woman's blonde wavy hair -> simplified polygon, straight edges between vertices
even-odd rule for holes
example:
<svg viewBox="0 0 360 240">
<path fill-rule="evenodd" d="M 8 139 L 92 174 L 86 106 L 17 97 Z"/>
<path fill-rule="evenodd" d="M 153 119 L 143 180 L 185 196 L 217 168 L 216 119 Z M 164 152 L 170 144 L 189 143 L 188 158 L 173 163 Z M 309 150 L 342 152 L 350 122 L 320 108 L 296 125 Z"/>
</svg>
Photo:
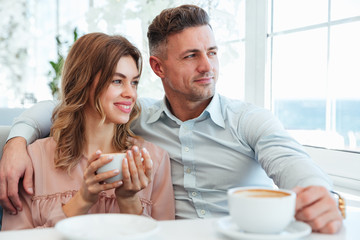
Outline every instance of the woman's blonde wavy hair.
<svg viewBox="0 0 360 240">
<path fill-rule="evenodd" d="M 61 91 L 61 101 L 59 105 L 55 110 L 52 116 L 53 125 L 51 129 L 51 135 L 57 144 L 55 152 L 55 167 L 69 171 L 78 164 L 82 156 L 84 147 L 86 143 L 85 134 L 85 118 L 84 107 L 89 100 L 93 101 L 97 111 L 104 121 L 106 116 L 100 103 L 99 98 L 102 92 L 106 90 L 112 80 L 117 64 L 121 57 L 130 56 L 134 59 L 136 66 L 140 74 L 142 70 L 142 57 L 140 51 L 124 37 L 120 36 L 111 36 L 101 33 L 91 33 L 83 36 L 76 41 L 69 52 L 63 68 Z M 132 147 L 128 137 L 136 137 L 134 133 L 130 130 L 130 124 L 139 116 L 141 109 L 137 102 L 130 115 L 129 121 L 125 124 L 117 124 L 115 127 L 115 132 L 112 143 L 114 148 L 119 151 L 123 151 Z M 99 73 L 99 80 L 95 90 L 94 99 L 89 99 L 90 89 L 95 77 Z"/>
</svg>

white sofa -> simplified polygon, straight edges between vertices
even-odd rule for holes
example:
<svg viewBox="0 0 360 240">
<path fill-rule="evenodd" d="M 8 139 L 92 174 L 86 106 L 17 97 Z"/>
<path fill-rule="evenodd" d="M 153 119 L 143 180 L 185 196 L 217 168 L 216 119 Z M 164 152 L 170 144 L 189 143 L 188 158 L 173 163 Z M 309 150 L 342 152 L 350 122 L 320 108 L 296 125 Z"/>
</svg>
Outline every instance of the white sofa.
<svg viewBox="0 0 360 240">
<path fill-rule="evenodd" d="M 10 125 L 3 125 L 1 126 L 0 124 L 0 158 L 1 160 L 3 148 L 6 142 L 6 140 L 10 131 L 11 127 Z"/>
<path fill-rule="evenodd" d="M 3 146 L 5 145 L 6 141 L 7 138 L 10 131 L 11 126 L 13 122 L 13 119 L 21 114 L 27 108 L 0 108 L 0 160 L 2 156 Z"/>
</svg>

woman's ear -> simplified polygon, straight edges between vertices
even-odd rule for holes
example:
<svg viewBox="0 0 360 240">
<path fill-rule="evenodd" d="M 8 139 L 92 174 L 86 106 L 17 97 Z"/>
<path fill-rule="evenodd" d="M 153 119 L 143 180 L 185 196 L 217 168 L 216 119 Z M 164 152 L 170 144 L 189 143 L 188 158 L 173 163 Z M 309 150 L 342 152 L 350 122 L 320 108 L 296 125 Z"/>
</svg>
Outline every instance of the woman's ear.
<svg viewBox="0 0 360 240">
<path fill-rule="evenodd" d="M 161 59 L 158 58 L 154 56 L 150 56 L 149 63 L 150 61 L 150 65 L 153 71 L 156 75 L 162 79 L 164 78 L 164 71 L 162 65 Z"/>
</svg>

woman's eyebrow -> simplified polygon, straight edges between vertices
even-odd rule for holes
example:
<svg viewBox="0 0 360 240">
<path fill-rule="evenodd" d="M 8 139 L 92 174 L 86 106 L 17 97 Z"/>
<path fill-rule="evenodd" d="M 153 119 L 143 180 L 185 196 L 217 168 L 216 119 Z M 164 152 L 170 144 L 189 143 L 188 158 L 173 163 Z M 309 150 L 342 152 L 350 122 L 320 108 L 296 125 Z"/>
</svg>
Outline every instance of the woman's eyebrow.
<svg viewBox="0 0 360 240">
<path fill-rule="evenodd" d="M 127 76 L 119 72 L 115 72 L 114 75 L 114 76 L 118 76 L 122 78 L 127 78 Z M 140 78 L 140 74 L 139 74 L 134 77 L 133 78 L 133 79 L 137 79 Z"/>
</svg>

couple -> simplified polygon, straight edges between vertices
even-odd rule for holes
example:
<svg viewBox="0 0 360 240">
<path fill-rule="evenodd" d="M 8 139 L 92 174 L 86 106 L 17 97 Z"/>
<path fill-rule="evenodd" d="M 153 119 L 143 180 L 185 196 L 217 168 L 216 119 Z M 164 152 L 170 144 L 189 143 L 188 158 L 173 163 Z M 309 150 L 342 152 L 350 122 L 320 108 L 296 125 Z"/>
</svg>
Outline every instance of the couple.
<svg viewBox="0 0 360 240">
<path fill-rule="evenodd" d="M 297 192 L 296 211 L 296 219 L 310 224 L 314 232 L 335 233 L 342 227 L 342 218 L 330 191 L 331 183 L 327 176 L 316 166 L 298 143 L 288 135 L 279 122 L 269 111 L 240 101 L 231 100 L 220 95 L 215 90 L 218 74 L 217 46 L 207 13 L 202 9 L 193 5 L 185 5 L 162 11 L 153 21 L 148 29 L 151 69 L 161 78 L 166 97 L 161 102 L 148 99 L 138 99 L 142 110 L 139 118 L 132 123 L 131 129 L 134 133 L 166 150 L 170 154 L 171 164 L 171 175 L 175 198 L 176 218 L 203 218 L 223 216 L 228 214 L 226 190 L 238 186 L 272 186 L 272 179 L 279 188 L 293 189 Z M 16 213 L 16 206 L 20 211 L 22 206 L 17 194 L 17 183 L 19 178 L 24 175 L 23 185 L 27 193 L 32 194 L 32 165 L 25 149 L 25 138 L 13 138 L 5 145 L 3 158 L 0 163 L 0 203 L 8 211 Z M 13 128 L 10 137 L 20 136 L 16 131 L 26 132 L 35 120 L 35 126 L 31 127 L 30 135 L 23 134 L 29 144 L 36 138 L 37 131 L 46 136 L 50 123 L 40 124 L 40 129 L 36 128 L 37 122 L 43 122 L 51 117 L 43 115 L 44 109 L 52 109 L 53 105 L 49 103 L 39 104 L 29 111 L 24 113 Z M 149 177 L 147 181 L 155 181 Z M 27 116 L 32 120 L 26 121 Z"/>
</svg>

